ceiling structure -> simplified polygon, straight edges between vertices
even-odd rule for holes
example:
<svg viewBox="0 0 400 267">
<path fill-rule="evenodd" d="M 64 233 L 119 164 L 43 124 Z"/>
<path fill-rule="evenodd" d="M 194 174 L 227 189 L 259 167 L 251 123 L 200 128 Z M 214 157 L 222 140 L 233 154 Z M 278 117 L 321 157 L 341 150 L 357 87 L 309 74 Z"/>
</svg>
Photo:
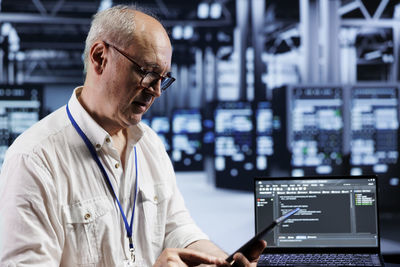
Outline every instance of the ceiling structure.
<svg viewBox="0 0 400 267">
<path fill-rule="evenodd" d="M 111 5 L 126 4 L 131 4 L 131 1 L 83 0 L 2 0 L 0 7 L 0 23 L 8 29 L 12 26 L 19 38 L 17 49 L 8 44 L 16 41 L 6 31 L 2 31 L 2 45 L 3 51 L 16 53 L 9 58 L 3 58 L 3 70 L 8 73 L 2 75 L 4 82 L 31 83 L 70 83 L 74 84 L 83 82 L 83 72 L 82 55 L 85 39 L 90 26 L 91 17 L 100 9 Z M 146 1 L 136 1 L 139 6 L 159 18 L 170 33 L 175 25 L 188 25 L 196 29 L 209 29 L 227 26 L 233 28 L 234 16 L 231 11 L 234 7 L 234 0 L 218 0 L 208 1 L 209 7 L 213 3 L 220 3 L 220 16 L 216 18 L 199 18 L 197 12 L 200 1 L 191 1 L 169 0 L 167 5 L 165 0 L 148 0 Z"/>
<path fill-rule="evenodd" d="M 132 3 L 131 1 L 89 0 L 0 0 L 1 46 L 6 55 L 11 52 L 10 57 L 2 57 L 2 82 L 17 83 L 65 83 L 76 84 L 83 82 L 83 72 L 82 55 L 86 35 L 89 29 L 91 17 L 101 8 L 111 5 Z M 175 51 L 185 50 L 189 46 L 201 47 L 216 41 L 218 37 L 232 39 L 233 29 L 236 25 L 236 2 L 241 1 L 249 1 L 254 4 L 259 0 L 193 0 L 189 1 L 173 0 L 143 0 L 136 3 L 154 14 L 163 22 L 172 37 Z M 361 29 L 357 33 L 355 41 L 357 47 L 358 63 L 366 65 L 377 64 L 390 64 L 397 55 L 393 45 L 398 37 L 393 36 L 391 24 L 400 11 L 396 9 L 398 2 L 394 0 L 371 1 L 367 0 L 341 0 L 338 12 L 341 20 L 341 27 L 357 27 Z M 270 53 L 283 53 L 298 48 L 301 44 L 301 38 L 299 29 L 300 17 L 300 2 L 317 0 L 265 0 L 264 24 L 263 28 L 264 40 L 264 50 Z M 217 2 L 220 6 L 220 13 L 219 17 L 213 17 L 209 14 L 199 18 L 199 8 L 200 4 L 206 4 L 211 11 L 211 6 Z M 178 30 L 182 31 L 183 27 L 191 27 L 194 34 L 187 39 L 183 38 L 174 40 L 173 31 Z M 9 34 L 10 27 L 16 32 L 18 39 Z M 182 29 L 175 29 L 177 25 Z"/>
</svg>

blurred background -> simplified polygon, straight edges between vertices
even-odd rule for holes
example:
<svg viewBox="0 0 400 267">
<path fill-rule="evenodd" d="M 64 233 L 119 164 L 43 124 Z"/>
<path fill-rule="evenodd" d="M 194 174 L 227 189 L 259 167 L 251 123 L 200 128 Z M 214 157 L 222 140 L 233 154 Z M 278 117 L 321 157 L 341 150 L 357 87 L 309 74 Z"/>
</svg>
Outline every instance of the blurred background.
<svg viewBox="0 0 400 267">
<path fill-rule="evenodd" d="M 350 175 L 377 174 L 379 178 L 382 243 L 384 253 L 388 255 L 400 254 L 400 222 L 399 99 L 400 1 L 387 0 L 147 0 L 134 2 L 155 14 L 168 30 L 173 46 L 172 73 L 178 79 L 155 103 L 143 120 L 155 130 L 163 140 L 176 170 L 178 183 L 193 217 L 214 242 L 230 253 L 254 234 L 253 180 L 254 176 L 269 177 L 324 175 Z M 39 119 L 65 104 L 76 86 L 83 84 L 83 49 L 92 14 L 113 5 L 133 3 L 128 1 L 96 0 L 1 0 L 0 6 L 0 165 L 8 147 L 18 135 Z"/>
</svg>

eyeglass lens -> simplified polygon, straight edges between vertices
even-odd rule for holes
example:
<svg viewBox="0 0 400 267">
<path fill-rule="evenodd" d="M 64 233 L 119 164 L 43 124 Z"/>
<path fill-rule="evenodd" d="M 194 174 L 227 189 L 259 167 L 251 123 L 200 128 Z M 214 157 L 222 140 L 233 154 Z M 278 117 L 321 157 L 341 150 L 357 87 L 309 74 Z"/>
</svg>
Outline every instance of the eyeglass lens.
<svg viewBox="0 0 400 267">
<path fill-rule="evenodd" d="M 168 77 L 160 77 L 158 74 L 150 72 L 146 74 L 142 81 L 142 85 L 145 87 L 151 87 L 158 83 L 160 79 L 161 78 L 161 83 L 160 88 L 163 92 L 165 90 L 173 83 L 174 79 Z"/>
</svg>

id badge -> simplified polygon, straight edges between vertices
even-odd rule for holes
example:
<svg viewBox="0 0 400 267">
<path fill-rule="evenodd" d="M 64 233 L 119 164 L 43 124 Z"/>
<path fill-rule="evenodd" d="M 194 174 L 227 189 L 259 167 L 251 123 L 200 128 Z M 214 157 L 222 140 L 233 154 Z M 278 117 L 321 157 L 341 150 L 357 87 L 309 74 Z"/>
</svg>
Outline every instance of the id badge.
<svg viewBox="0 0 400 267">
<path fill-rule="evenodd" d="M 145 267 L 144 262 L 138 259 L 137 259 L 134 261 L 130 259 L 129 260 L 125 260 L 124 263 L 124 267 Z"/>
</svg>

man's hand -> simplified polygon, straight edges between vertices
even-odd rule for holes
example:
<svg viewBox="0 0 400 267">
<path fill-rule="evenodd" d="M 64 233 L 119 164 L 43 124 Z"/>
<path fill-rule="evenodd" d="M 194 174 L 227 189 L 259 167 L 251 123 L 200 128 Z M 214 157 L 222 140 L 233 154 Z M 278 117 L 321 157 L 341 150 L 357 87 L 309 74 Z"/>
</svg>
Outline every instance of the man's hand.
<svg viewBox="0 0 400 267">
<path fill-rule="evenodd" d="M 265 248 L 267 244 L 264 240 L 259 240 L 252 248 L 252 249 L 247 258 L 241 253 L 237 253 L 233 256 L 234 262 L 231 266 L 238 267 L 256 267 L 259 258 L 261 254 Z"/>
<path fill-rule="evenodd" d="M 222 258 L 219 258 L 212 256 L 206 254 L 192 249 L 184 248 L 186 249 L 170 248 L 166 248 L 158 258 L 153 267 L 178 267 L 196 266 L 200 264 L 213 265 L 225 265 L 226 261 Z"/>
<path fill-rule="evenodd" d="M 255 267 L 260 256 L 262 252 L 265 248 L 267 244 L 264 240 L 260 240 L 254 244 L 250 249 L 249 253 L 245 253 L 248 255 L 248 259 L 241 253 L 237 253 L 233 256 L 234 262 L 232 266 L 242 266 L 251 267 Z M 201 251 L 209 255 L 214 255 L 220 258 L 227 259 L 228 255 L 213 243 L 208 240 L 199 240 L 186 247 L 197 251 Z M 231 266 L 227 261 L 225 261 L 219 265 L 219 262 L 214 264 L 220 266 Z M 205 266 L 208 263 L 204 263 Z"/>
</svg>

